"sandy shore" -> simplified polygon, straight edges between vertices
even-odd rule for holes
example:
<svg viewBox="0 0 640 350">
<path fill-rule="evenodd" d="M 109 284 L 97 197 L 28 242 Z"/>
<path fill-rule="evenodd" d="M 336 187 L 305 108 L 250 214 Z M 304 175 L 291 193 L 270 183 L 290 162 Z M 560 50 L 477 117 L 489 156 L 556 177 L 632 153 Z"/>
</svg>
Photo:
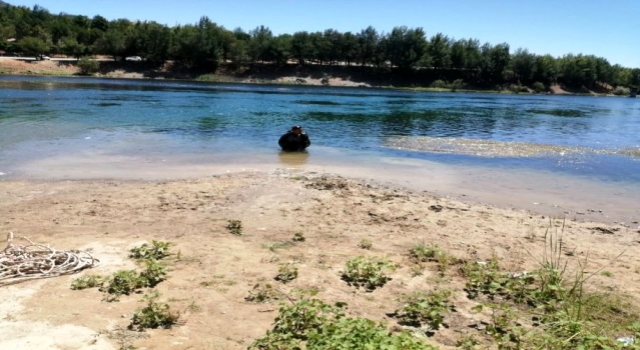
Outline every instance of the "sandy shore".
<svg viewBox="0 0 640 350">
<path fill-rule="evenodd" d="M 132 344 L 139 349 L 244 349 L 269 329 L 278 311 L 278 301 L 258 305 L 244 300 L 257 284 L 271 283 L 286 296 L 280 302 L 299 298 L 298 290 L 319 290 L 317 297 L 329 303 L 347 302 L 349 315 L 385 322 L 391 330 L 398 327 L 397 321 L 388 315 L 400 306 L 398 299 L 404 293 L 440 287 L 450 289 L 457 312 L 445 315 L 448 326 L 425 341 L 445 349 L 454 349 L 457 340 L 469 335 L 483 336 L 468 325 L 488 320 L 489 315 L 470 312 L 479 302 L 468 299 L 463 289 L 465 282 L 455 265 L 440 276 L 435 264 L 414 265 L 407 254 L 418 243 L 433 244 L 457 259 L 475 262 L 498 257 L 504 269 L 515 272 L 535 269 L 544 251 L 544 233 L 563 233 L 563 256 L 574 269 L 578 260 L 588 261 L 587 272 L 607 271 L 590 278 L 591 286 L 630 296 L 637 303 L 640 280 L 640 228 L 637 221 L 604 220 L 605 216 L 620 210 L 620 217 L 634 218 L 638 211 L 630 204 L 626 211 L 600 204 L 588 182 L 580 186 L 588 196 L 569 198 L 561 191 L 544 193 L 548 203 L 538 203 L 530 194 L 550 182 L 542 178 L 512 185 L 493 171 L 481 173 L 474 169 L 469 182 L 484 180 L 483 197 L 477 192 L 478 184 L 455 179 L 455 174 L 419 164 L 422 174 L 407 174 L 325 166 L 301 169 L 280 158 L 283 168 L 240 172 L 241 164 L 225 175 L 214 166 L 149 168 L 149 180 L 104 179 L 106 174 L 140 171 L 139 163 L 128 161 L 123 164 L 114 161 L 79 167 L 83 173 L 96 174 L 82 180 L 61 180 L 73 164 L 49 158 L 49 163 L 34 163 L 27 173 L 45 172 L 41 179 L 60 171 L 57 180 L 25 180 L 0 178 L 0 233 L 10 232 L 59 249 L 88 249 L 102 262 L 100 266 L 77 275 L 32 281 L 0 288 L 0 349 L 119 349 Z M 117 270 L 137 268 L 128 255 L 129 249 L 151 240 L 171 241 L 174 255 L 168 259 L 170 277 L 156 287 L 166 301 L 181 314 L 179 327 L 142 333 L 124 331 L 134 311 L 141 306 L 142 293 L 126 296 L 116 303 L 106 303 L 98 290 L 71 291 L 70 282 L 79 275 L 96 274 L 107 275 Z M 360 255 L 389 258 L 396 266 L 387 285 L 372 292 L 355 289 L 340 279 L 346 261 Z M 75 68 L 46 61 L 34 63 L 17 62 L 10 74 L 44 74 L 61 69 L 72 75 Z M 293 263 L 299 270 L 299 278 L 285 285 L 273 280 L 282 263 Z M 169 170 L 178 169 L 190 177 L 173 176 L 171 180 L 150 179 Z M 244 235 L 231 235 L 226 227 L 230 220 L 240 220 Z M 137 73 L 113 72 L 111 77 L 140 78 Z M 329 85 L 355 86 L 359 83 L 333 79 Z M 358 246 L 365 239 L 372 243 L 370 251 Z M 296 232 L 307 238 L 304 242 L 292 242 Z M 294 77 L 283 77 L 281 83 L 297 83 Z M 321 84 L 320 80 L 307 79 L 304 84 Z M 465 196 L 446 197 L 455 190 Z M 399 185 L 414 183 L 410 190 Z M 422 179 L 422 186 L 416 186 L 416 178 Z M 604 209 L 602 214 L 589 208 Z M 95 158 L 80 157 L 85 162 Z"/>
<path fill-rule="evenodd" d="M 77 275 L 27 282 L 0 289 L 0 348 L 67 349 L 117 349 L 128 341 L 139 349 L 245 349 L 252 341 L 264 335 L 277 315 L 278 303 L 256 304 L 244 300 L 257 283 L 272 283 L 292 299 L 297 298 L 296 290 L 319 290 L 317 297 L 331 303 L 341 301 L 349 304 L 348 315 L 385 321 L 392 328 L 397 322 L 387 315 L 399 306 L 397 298 L 404 293 L 446 284 L 458 311 L 446 316 L 449 328 L 439 330 L 427 341 L 444 349 L 454 349 L 457 340 L 475 331 L 467 326 L 486 316 L 469 312 L 478 303 L 465 297 L 463 280 L 452 265 L 443 279 L 429 263 L 417 273 L 406 255 L 417 243 L 435 244 L 454 257 L 478 262 L 497 256 L 509 271 L 532 270 L 543 252 L 545 232 L 563 232 L 564 252 L 571 265 L 588 257 L 590 272 L 602 267 L 608 275 L 594 275 L 591 284 L 633 296 L 640 285 L 640 230 L 632 227 L 566 220 L 560 220 L 522 210 L 504 209 L 439 197 L 427 192 L 410 191 L 373 181 L 363 181 L 314 172 L 281 169 L 267 172 L 243 172 L 176 181 L 115 181 L 95 180 L 73 181 L 0 181 L 0 232 L 17 234 L 59 249 L 90 249 L 102 262 L 100 267 L 82 273 L 105 274 L 136 266 L 128 257 L 128 250 L 150 240 L 172 241 L 174 255 L 168 261 L 171 276 L 156 288 L 175 310 L 182 312 L 180 325 L 167 330 L 152 330 L 142 334 L 115 331 L 128 325 L 142 295 L 125 296 L 117 303 L 103 302 L 99 290 L 70 290 L 70 283 Z M 347 260 L 360 255 L 386 257 L 397 266 L 386 286 L 369 293 L 353 288 L 339 278 Z M 285 285 L 273 280 L 280 264 L 291 262 L 299 268 L 299 278 Z M 231 235 L 226 227 L 230 219 L 242 221 L 243 236 Z M 361 249 L 358 244 L 366 239 L 373 243 L 370 250 Z M 304 234 L 305 242 L 292 242 L 295 233 Z"/>
</svg>

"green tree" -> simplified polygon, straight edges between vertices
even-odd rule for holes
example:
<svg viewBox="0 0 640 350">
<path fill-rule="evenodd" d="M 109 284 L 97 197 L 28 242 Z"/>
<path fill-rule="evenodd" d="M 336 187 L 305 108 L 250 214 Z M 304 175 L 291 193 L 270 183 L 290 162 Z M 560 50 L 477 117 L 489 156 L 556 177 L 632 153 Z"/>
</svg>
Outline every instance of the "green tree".
<svg viewBox="0 0 640 350">
<path fill-rule="evenodd" d="M 291 42 L 292 36 L 288 34 L 283 34 L 270 40 L 263 57 L 267 61 L 274 62 L 281 65 L 286 64 L 290 56 L 291 48 Z"/>
<path fill-rule="evenodd" d="M 557 59 L 556 59 L 550 55 L 545 55 L 541 56 L 537 56 L 535 60 L 535 68 L 533 74 L 533 81 L 538 81 L 548 85 L 556 82 L 558 75 L 558 68 Z"/>
<path fill-rule="evenodd" d="M 513 72 L 514 78 L 522 83 L 527 85 L 532 83 L 535 75 L 536 67 L 536 56 L 525 49 L 519 48 L 512 55 L 510 61 L 510 66 Z"/>
<path fill-rule="evenodd" d="M 447 68 L 451 67 L 452 63 L 451 58 L 451 41 L 448 37 L 441 33 L 436 33 L 430 40 L 427 47 L 427 51 L 428 61 L 431 66 L 438 68 Z"/>
<path fill-rule="evenodd" d="M 136 51 L 135 54 L 139 55 L 150 61 L 159 62 L 164 62 L 168 58 L 171 39 L 171 32 L 169 28 L 156 22 L 144 22 L 137 25 L 133 34 L 135 42 L 134 46 Z"/>
<path fill-rule="evenodd" d="M 305 31 L 301 31 L 293 34 L 291 41 L 291 54 L 294 59 L 298 60 L 298 64 L 305 64 L 305 61 L 310 58 L 315 56 L 315 48 L 312 41 L 309 33 Z"/>
<path fill-rule="evenodd" d="M 78 59 L 85 54 L 87 50 L 86 46 L 79 44 L 75 38 L 69 37 L 65 37 L 60 40 L 58 45 L 58 49 L 63 53 L 68 56 L 74 57 Z"/>
<path fill-rule="evenodd" d="M 49 49 L 49 45 L 40 38 L 30 37 L 26 37 L 21 39 L 19 43 L 21 49 L 23 53 L 34 55 L 37 57 L 43 54 L 48 53 Z"/>
<path fill-rule="evenodd" d="M 358 42 L 357 36 L 350 32 L 347 32 L 342 35 L 340 50 L 340 54 L 343 60 L 349 65 L 353 62 L 357 60 L 358 54 L 357 48 Z"/>
<path fill-rule="evenodd" d="M 385 56 L 391 65 L 404 69 L 412 68 L 416 63 L 422 59 L 426 52 L 427 44 L 425 33 L 422 28 L 410 29 L 404 26 L 393 28 L 392 32 L 384 39 Z"/>
<path fill-rule="evenodd" d="M 485 84 L 502 84 L 504 81 L 504 76 L 505 68 L 508 66 L 510 58 L 509 49 L 509 44 L 504 43 L 493 46 L 487 43 L 481 47 L 481 59 L 480 66 L 481 76 Z"/>
<path fill-rule="evenodd" d="M 172 43 L 169 50 L 170 57 L 194 68 L 203 69 L 213 71 L 217 68 L 222 51 L 222 28 L 218 26 L 205 16 L 201 18 L 197 25 L 193 25 L 179 26 L 174 29 L 172 35 Z"/>
<path fill-rule="evenodd" d="M 227 50 L 229 58 L 236 64 L 243 64 L 249 60 L 249 47 L 250 35 L 246 33 L 240 28 L 236 28 L 232 33 L 233 39 L 227 39 L 226 34 L 225 36 L 223 45 L 228 48 L 223 50 Z"/>
<path fill-rule="evenodd" d="M 261 61 L 265 61 L 268 59 L 270 47 L 272 43 L 273 37 L 272 31 L 267 27 L 262 25 L 257 27 L 249 33 L 251 38 L 249 48 L 249 55 L 253 63 L 254 62 Z"/>
<path fill-rule="evenodd" d="M 379 65 L 382 60 L 380 53 L 382 51 L 380 46 L 381 38 L 376 29 L 371 26 L 369 26 L 357 35 L 357 58 L 362 66 L 369 64 Z"/>
<path fill-rule="evenodd" d="M 334 64 L 339 61 L 343 61 L 342 52 L 343 51 L 342 44 L 342 34 L 336 30 L 332 29 L 328 29 L 324 31 L 322 39 L 323 46 L 319 49 L 322 51 L 322 56 L 326 58 L 326 61 L 330 64 Z"/>
<path fill-rule="evenodd" d="M 95 15 L 91 20 L 89 26 L 89 28 L 94 29 L 96 29 L 100 31 L 105 32 L 109 29 L 109 23 L 107 19 L 99 15 Z"/>
<path fill-rule="evenodd" d="M 124 34 L 120 31 L 116 29 L 113 29 L 106 32 L 101 38 L 96 41 L 96 48 L 97 52 L 105 54 L 112 56 L 115 61 L 119 57 L 124 58 L 125 54 L 126 46 L 126 38 Z"/>
</svg>

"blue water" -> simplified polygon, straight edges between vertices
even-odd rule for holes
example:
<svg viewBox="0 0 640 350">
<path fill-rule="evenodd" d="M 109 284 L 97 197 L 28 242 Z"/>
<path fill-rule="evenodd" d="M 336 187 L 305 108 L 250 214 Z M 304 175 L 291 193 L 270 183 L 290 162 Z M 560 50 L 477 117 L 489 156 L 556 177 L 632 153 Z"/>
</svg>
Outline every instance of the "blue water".
<svg viewBox="0 0 640 350">
<path fill-rule="evenodd" d="M 230 159 L 277 152 L 276 139 L 293 124 L 303 124 L 314 143 L 309 150 L 326 159 L 333 157 L 361 158 L 392 157 L 428 160 L 446 164 L 462 164 L 509 168 L 538 169 L 613 182 L 622 181 L 640 183 L 640 100 L 627 98 L 605 98 L 568 96 L 414 92 L 364 88 L 346 88 L 197 83 L 193 82 L 78 78 L 18 77 L 0 77 L 0 166 L 10 171 L 13 163 L 44 156 L 51 156 L 81 147 L 98 150 L 99 144 L 80 141 L 91 139 L 110 143 L 110 152 L 158 155 L 165 154 L 223 154 Z M 385 140 L 397 136 L 411 136 L 528 143 L 582 148 L 586 151 L 569 154 L 552 154 L 539 157 L 488 156 L 422 151 L 389 147 Z M 599 154 L 603 150 L 613 154 Z"/>
<path fill-rule="evenodd" d="M 269 171 L 283 168 L 337 174 L 381 181 L 472 201 L 532 210 L 542 214 L 582 219 L 636 223 L 640 220 L 640 100 L 620 97 L 590 97 L 539 95 L 512 95 L 469 93 L 434 93 L 362 88 L 200 83 L 196 82 L 110 79 L 0 76 L 0 180 L 23 179 L 109 179 L 158 180 L 205 176 L 236 171 Z M 280 152 L 276 142 L 280 135 L 295 124 L 302 124 L 313 142 L 307 153 L 289 154 Z M 515 145 L 535 152 L 511 153 Z"/>
</svg>

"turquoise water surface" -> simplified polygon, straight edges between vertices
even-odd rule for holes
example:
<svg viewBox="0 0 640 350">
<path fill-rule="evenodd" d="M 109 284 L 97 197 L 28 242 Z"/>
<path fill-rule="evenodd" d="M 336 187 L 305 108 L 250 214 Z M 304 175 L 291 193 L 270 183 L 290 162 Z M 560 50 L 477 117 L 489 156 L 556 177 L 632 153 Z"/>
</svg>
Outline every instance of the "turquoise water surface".
<svg viewBox="0 0 640 350">
<path fill-rule="evenodd" d="M 343 165 L 368 167 L 374 171 L 422 169 L 421 165 L 463 167 L 470 176 L 492 168 L 530 174 L 540 172 L 542 178 L 551 179 L 555 176 L 623 188 L 632 194 L 640 185 L 640 103 L 639 99 L 540 95 L 512 95 L 469 93 L 435 93 L 385 90 L 380 89 L 200 83 L 196 82 L 0 76 L 0 172 L 3 178 L 40 177 L 82 178 L 93 170 L 97 173 L 111 163 L 116 168 L 128 162 L 136 165 L 125 170 L 133 173 L 157 162 L 173 162 L 205 165 L 286 163 L 290 156 L 279 153 L 277 138 L 294 124 L 302 124 L 311 137 L 312 146 L 294 162 L 322 166 Z"/>
</svg>

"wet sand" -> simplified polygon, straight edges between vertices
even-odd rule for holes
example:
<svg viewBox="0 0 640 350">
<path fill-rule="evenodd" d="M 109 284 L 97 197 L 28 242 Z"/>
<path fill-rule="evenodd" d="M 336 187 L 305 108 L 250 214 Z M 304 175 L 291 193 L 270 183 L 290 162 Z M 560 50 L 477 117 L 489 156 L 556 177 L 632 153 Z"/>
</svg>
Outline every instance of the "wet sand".
<svg viewBox="0 0 640 350">
<path fill-rule="evenodd" d="M 422 191 L 479 204 L 488 204 L 504 208 L 527 210 L 544 215 L 574 220 L 619 223 L 633 227 L 640 218 L 640 209 L 636 204 L 640 194 L 640 186 L 629 183 L 611 183 L 539 170 L 495 168 L 477 166 L 444 164 L 427 160 L 376 156 L 363 152 L 346 155 L 335 149 L 318 147 L 306 153 L 287 153 L 274 150 L 262 150 L 249 155 L 229 154 L 194 154 L 142 155 L 114 153 L 107 150 L 81 150 L 65 155 L 55 155 L 14 164 L 14 168 L 0 179 L 11 180 L 29 179 L 46 180 L 94 180 L 105 179 L 123 181 L 171 181 L 248 171 L 253 172 L 270 172 L 280 169 L 290 169 L 301 172 L 332 174 L 387 183 L 414 191 Z"/>
</svg>

